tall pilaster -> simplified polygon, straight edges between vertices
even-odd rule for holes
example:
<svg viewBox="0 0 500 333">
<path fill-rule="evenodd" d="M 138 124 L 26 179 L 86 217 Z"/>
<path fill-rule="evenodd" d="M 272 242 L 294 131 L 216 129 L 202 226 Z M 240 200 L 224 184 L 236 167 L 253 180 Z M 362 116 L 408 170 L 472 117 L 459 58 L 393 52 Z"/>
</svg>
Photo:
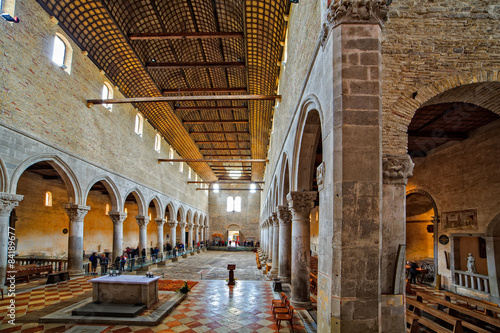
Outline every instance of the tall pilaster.
<svg viewBox="0 0 500 333">
<path fill-rule="evenodd" d="M 310 308 L 311 306 L 309 286 L 310 274 L 310 212 L 314 206 L 314 201 L 317 196 L 317 192 L 309 191 L 297 191 L 288 193 L 287 198 L 290 209 L 292 213 L 292 265 L 291 288 L 291 304 L 297 307 Z"/>
<path fill-rule="evenodd" d="M 114 262 L 115 258 L 123 254 L 123 223 L 127 216 L 127 214 L 123 212 L 113 211 L 109 211 L 108 214 L 111 219 L 113 223 L 113 234 L 112 257 L 110 258 L 110 262 Z"/>
<path fill-rule="evenodd" d="M 165 251 L 163 251 L 164 243 L 164 239 L 163 230 L 165 222 L 165 219 L 161 218 L 156 218 L 155 221 L 157 225 L 157 234 L 158 244 L 159 254 L 161 254 Z"/>
<path fill-rule="evenodd" d="M 6 279 L 6 275 L 8 259 L 9 240 L 14 242 L 15 238 L 15 230 L 9 230 L 9 223 L 10 215 L 13 209 L 18 206 L 20 201 L 23 199 L 23 195 L 18 195 L 6 193 L 0 193 L 0 282 L 0 288 L 4 289 L 4 283 Z"/>
<path fill-rule="evenodd" d="M 68 253 L 68 271 L 70 275 L 80 275 L 84 274 L 83 263 L 83 248 L 84 226 L 83 219 L 90 209 L 90 206 L 86 206 L 73 204 L 66 204 L 63 206 L 70 220 L 69 224 Z"/>
<path fill-rule="evenodd" d="M 279 220 L 275 211 L 272 215 L 273 240 L 272 263 L 272 267 L 270 272 L 270 276 L 272 277 L 276 277 L 278 276 L 279 268 Z"/>
<path fill-rule="evenodd" d="M 178 226 L 180 227 L 180 242 L 185 245 L 186 250 L 188 246 L 186 244 L 185 234 L 186 222 L 180 222 L 182 221 L 178 222 Z"/>
<path fill-rule="evenodd" d="M 405 283 L 405 247 L 400 245 L 406 244 L 406 188 L 407 180 L 412 174 L 414 165 L 409 155 L 400 155 L 396 156 L 384 155 L 383 160 L 383 189 L 382 206 L 381 261 L 381 274 L 380 278 L 381 290 L 381 324 L 384 332 L 402 332 L 405 328 L 405 309 L 404 305 Z M 396 271 L 398 259 L 400 264 L 398 272 Z"/>
<path fill-rule="evenodd" d="M 279 230 L 279 268 L 278 277 L 281 281 L 286 283 L 290 283 L 291 279 L 291 247 L 292 243 L 291 236 L 291 225 L 292 215 L 290 211 L 287 206 L 278 206 L 278 216 L 280 225 Z"/>
<path fill-rule="evenodd" d="M 149 217 L 138 215 L 136 218 L 137 223 L 139 226 L 139 246 L 141 253 L 138 255 L 142 256 L 142 250 L 146 248 L 146 254 L 148 253 L 147 246 L 147 226 L 149 222 Z"/>
<path fill-rule="evenodd" d="M 272 217 L 269 217 L 267 221 L 268 221 L 268 246 L 267 244 L 268 250 L 268 258 L 267 262 L 270 263 L 272 263 L 273 253 L 273 226 Z"/>
<path fill-rule="evenodd" d="M 188 228 L 188 243 L 187 247 L 190 248 L 194 247 L 193 246 L 194 237 L 193 236 L 194 228 L 194 224 L 191 222 L 190 222 L 187 224 Z"/>
<path fill-rule="evenodd" d="M 176 232 L 177 222 L 173 220 L 170 220 L 167 222 L 170 227 L 170 232 L 171 242 L 172 250 L 176 245 Z"/>
</svg>

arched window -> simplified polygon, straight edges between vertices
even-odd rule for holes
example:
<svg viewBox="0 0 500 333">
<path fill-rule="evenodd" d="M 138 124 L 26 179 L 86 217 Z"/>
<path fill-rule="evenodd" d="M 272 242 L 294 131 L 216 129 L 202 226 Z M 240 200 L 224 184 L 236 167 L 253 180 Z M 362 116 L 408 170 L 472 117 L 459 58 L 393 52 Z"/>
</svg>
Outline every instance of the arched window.
<svg viewBox="0 0 500 333">
<path fill-rule="evenodd" d="M 105 206 L 105 215 L 109 215 L 110 207 L 109 203 L 108 205 L 107 203 Z"/>
<path fill-rule="evenodd" d="M 158 133 L 156 133 L 155 138 L 155 150 L 158 152 L 160 152 L 161 146 L 161 135 Z"/>
<path fill-rule="evenodd" d="M 174 157 L 174 151 L 172 147 L 170 147 L 169 152 L 169 159 L 173 159 Z M 172 161 L 169 163 L 173 165 L 173 161 Z"/>
<path fill-rule="evenodd" d="M 54 36 L 54 41 L 52 59 L 53 62 L 60 67 L 70 75 L 71 63 L 72 53 L 72 49 L 69 43 L 65 37 L 57 33 L 55 37 Z"/>
<path fill-rule="evenodd" d="M 241 197 L 237 196 L 236 198 L 235 196 L 234 203 L 234 211 L 237 212 L 241 212 Z"/>
<path fill-rule="evenodd" d="M 143 120 L 144 120 L 143 116 L 139 113 L 136 114 L 135 125 L 135 133 L 142 137 L 143 129 Z"/>
<path fill-rule="evenodd" d="M 191 167 L 188 167 L 188 179 L 191 179 L 191 175 L 192 171 Z"/>
<path fill-rule="evenodd" d="M 219 184 L 214 184 L 213 187 L 213 192 L 215 193 L 219 193 Z"/>
<path fill-rule="evenodd" d="M 180 162 L 179 169 L 180 172 L 183 173 L 184 167 L 184 163 L 182 162 Z"/>
<path fill-rule="evenodd" d="M 251 185 L 250 183 L 250 193 L 256 193 L 256 186 L 253 182 Z"/>
<path fill-rule="evenodd" d="M 234 209 L 234 200 L 232 196 L 229 196 L 227 199 L 227 212 L 232 212 Z"/>
<path fill-rule="evenodd" d="M 103 85 L 101 98 L 104 99 L 111 99 L 113 96 L 113 91 L 111 87 L 108 83 L 105 82 Z M 102 105 L 110 111 L 111 111 L 112 107 L 112 104 L 104 104 Z"/>
<path fill-rule="evenodd" d="M 128 214 L 128 209 L 126 207 L 124 210 L 125 214 Z"/>
<path fill-rule="evenodd" d="M 45 194 L 45 206 L 50 207 L 52 206 L 52 193 L 49 191 L 48 190 Z"/>
</svg>

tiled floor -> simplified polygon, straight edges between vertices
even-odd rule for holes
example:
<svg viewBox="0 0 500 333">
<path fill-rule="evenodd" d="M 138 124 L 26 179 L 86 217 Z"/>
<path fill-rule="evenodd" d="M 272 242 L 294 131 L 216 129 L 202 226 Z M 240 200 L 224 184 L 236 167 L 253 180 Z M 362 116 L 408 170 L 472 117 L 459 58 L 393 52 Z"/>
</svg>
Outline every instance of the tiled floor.
<svg viewBox="0 0 500 333">
<path fill-rule="evenodd" d="M 272 316 L 269 305 L 275 296 L 271 289 L 271 283 L 260 281 L 237 281 L 236 286 L 229 287 L 224 280 L 203 280 L 194 286 L 186 299 L 168 316 L 164 319 L 160 325 L 154 327 L 134 326 L 119 326 L 93 325 L 57 324 L 17 323 L 13 326 L 8 323 L 7 309 L 10 299 L 6 299 L 0 302 L 0 315 L 2 322 L 0 333 L 17 332 L 90 332 L 88 327 L 94 327 L 96 332 L 215 332 L 219 333 L 234 332 L 242 333 L 247 332 L 275 332 L 277 328 Z M 87 281 L 92 277 L 85 277 L 18 294 L 16 298 L 16 319 L 22 318 L 25 314 L 82 294 L 91 290 L 91 284 Z M 293 319 L 294 332 L 305 332 L 304 327 L 297 313 Z M 290 332 L 288 325 L 286 321 L 279 332 Z"/>
</svg>

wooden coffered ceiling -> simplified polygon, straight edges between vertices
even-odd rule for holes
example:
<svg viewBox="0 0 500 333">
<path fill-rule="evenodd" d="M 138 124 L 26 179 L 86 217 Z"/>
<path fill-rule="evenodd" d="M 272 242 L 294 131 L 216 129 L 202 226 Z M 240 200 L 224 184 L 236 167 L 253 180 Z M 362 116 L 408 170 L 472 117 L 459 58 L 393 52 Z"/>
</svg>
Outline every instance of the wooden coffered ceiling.
<svg viewBox="0 0 500 333">
<path fill-rule="evenodd" d="M 154 98 L 166 96 L 261 95 L 275 95 L 280 68 L 277 64 L 282 56 L 286 25 L 285 17 L 289 12 L 290 1 L 284 0 L 125 0 L 36 0 L 44 9 L 58 20 L 59 24 L 99 68 L 103 70 L 106 74 L 127 98 Z M 266 159 L 272 114 L 275 100 L 207 100 L 167 101 L 135 104 L 148 120 L 165 138 L 184 159 L 198 160 L 203 158 L 240 159 Z M 216 167 L 244 167 L 246 179 L 257 181 L 262 178 L 265 165 L 261 163 L 222 163 L 190 162 L 193 169 L 208 182 L 223 179 L 225 174 Z"/>
</svg>

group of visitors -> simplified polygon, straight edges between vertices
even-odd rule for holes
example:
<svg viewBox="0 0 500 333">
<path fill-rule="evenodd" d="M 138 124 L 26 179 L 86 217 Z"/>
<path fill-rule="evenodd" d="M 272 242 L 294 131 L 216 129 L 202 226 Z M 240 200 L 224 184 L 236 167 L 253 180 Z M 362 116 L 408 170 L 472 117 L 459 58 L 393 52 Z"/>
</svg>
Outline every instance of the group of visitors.
<svg viewBox="0 0 500 333">
<path fill-rule="evenodd" d="M 99 255 L 94 251 L 89 258 L 91 265 L 91 270 L 90 275 L 98 275 L 97 270 L 98 263 L 101 269 L 101 275 L 107 274 L 110 263 L 109 257 L 109 253 L 103 253 Z M 127 261 L 127 257 L 126 257 L 125 253 L 121 256 L 117 256 L 112 264 L 111 269 L 115 269 L 121 272 L 125 270 L 125 265 Z"/>
<path fill-rule="evenodd" d="M 239 241 L 232 241 L 234 240 L 225 241 L 221 240 L 217 241 L 213 240 L 212 242 L 212 246 L 236 246 L 236 247 L 244 245 L 242 246 L 247 247 L 254 247 L 254 242 L 253 240 L 249 241 L 245 241 L 242 243 Z M 257 245 L 256 245 L 257 247 L 259 246 Z"/>
</svg>

